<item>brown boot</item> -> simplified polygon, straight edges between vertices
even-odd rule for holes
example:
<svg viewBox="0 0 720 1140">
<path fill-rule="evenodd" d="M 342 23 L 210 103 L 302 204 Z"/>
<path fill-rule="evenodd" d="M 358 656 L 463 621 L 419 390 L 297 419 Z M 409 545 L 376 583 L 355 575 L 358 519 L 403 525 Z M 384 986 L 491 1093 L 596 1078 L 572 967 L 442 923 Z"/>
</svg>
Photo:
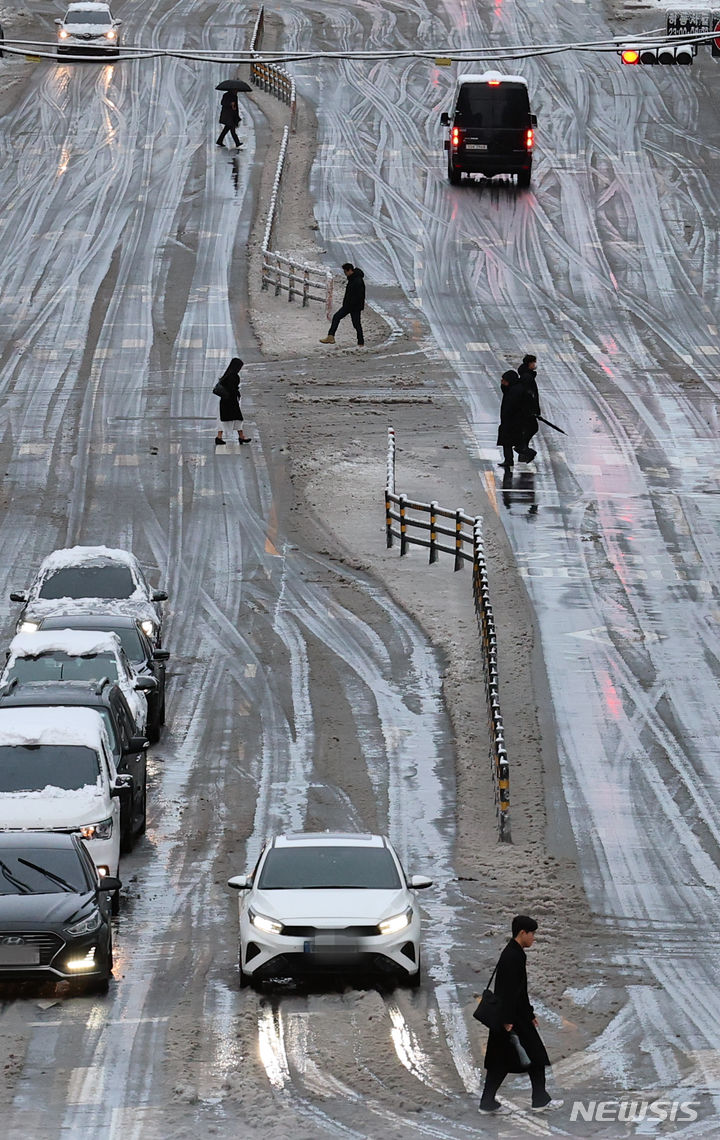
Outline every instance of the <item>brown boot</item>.
<svg viewBox="0 0 720 1140">
<path fill-rule="evenodd" d="M 325 337 L 320 339 L 320 343 L 327 344 L 335 344 L 335 339 L 333 335 L 328 335 Z"/>
</svg>

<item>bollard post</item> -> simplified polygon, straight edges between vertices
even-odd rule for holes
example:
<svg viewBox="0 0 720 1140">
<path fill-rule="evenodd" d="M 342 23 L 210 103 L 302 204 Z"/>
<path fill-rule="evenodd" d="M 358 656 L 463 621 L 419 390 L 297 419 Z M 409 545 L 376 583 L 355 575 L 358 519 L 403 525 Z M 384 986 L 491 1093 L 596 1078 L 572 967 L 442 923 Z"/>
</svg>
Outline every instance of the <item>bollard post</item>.
<svg viewBox="0 0 720 1140">
<path fill-rule="evenodd" d="M 432 564 L 436 562 L 438 558 L 438 553 L 436 544 L 437 540 L 436 529 L 435 531 L 438 505 L 436 501 L 430 502 L 430 536 L 429 559 L 429 563 Z"/>
<path fill-rule="evenodd" d="M 408 543 L 406 533 L 406 495 L 399 495 L 399 502 L 400 524 L 401 544 L 400 555 L 403 556 L 407 553 Z"/>
<path fill-rule="evenodd" d="M 454 571 L 460 570 L 463 565 L 463 560 L 460 555 L 462 547 L 462 541 L 461 532 L 462 524 L 461 520 L 462 514 L 462 510 L 456 510 L 455 515 L 455 554 Z"/>
<path fill-rule="evenodd" d="M 303 278 L 303 290 L 302 301 L 303 307 L 307 306 L 309 302 L 310 280 L 310 272 L 308 267 L 305 266 Z"/>
<path fill-rule="evenodd" d="M 293 262 L 289 262 L 288 283 L 288 301 L 292 302 L 294 292 L 295 266 Z"/>
</svg>

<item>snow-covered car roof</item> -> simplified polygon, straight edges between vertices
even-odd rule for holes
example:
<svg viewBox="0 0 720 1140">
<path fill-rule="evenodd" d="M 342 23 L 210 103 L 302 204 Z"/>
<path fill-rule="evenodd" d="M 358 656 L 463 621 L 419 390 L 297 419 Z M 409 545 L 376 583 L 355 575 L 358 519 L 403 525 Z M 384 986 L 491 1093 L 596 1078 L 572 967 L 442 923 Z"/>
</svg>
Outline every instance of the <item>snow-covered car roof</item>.
<svg viewBox="0 0 720 1140">
<path fill-rule="evenodd" d="M 28 618 L 41 618 L 58 615 L 67 616 L 70 620 L 73 615 L 121 616 L 129 616 L 140 621 L 148 619 L 158 622 L 156 606 L 144 598 L 134 596 L 128 599 L 69 598 L 51 599 L 34 599 L 28 606 Z"/>
<path fill-rule="evenodd" d="M 42 561 L 39 572 L 43 575 L 46 571 L 84 564 L 101 564 L 109 561 L 126 565 L 137 575 L 139 564 L 135 556 L 131 553 L 122 549 L 102 546 L 75 546 L 68 548 L 62 548 L 53 552 Z M 108 6 L 99 4 L 93 7 L 104 9 Z M 83 4 L 70 7 L 85 7 Z"/>
<path fill-rule="evenodd" d="M 83 746 L 98 751 L 102 742 L 109 752 L 107 733 L 101 714 L 94 710 L 75 706 L 71 708 L 55 706 L 25 708 L 0 708 L 0 746 L 57 745 Z"/>
<path fill-rule="evenodd" d="M 120 640 L 115 632 L 105 631 L 63 629 L 59 630 L 17 634 L 12 640 L 9 647 L 9 662 L 19 658 L 34 658 L 44 653 L 62 652 L 72 656 L 83 656 L 106 652 L 116 655 L 121 648 Z"/>
<path fill-rule="evenodd" d="M 458 85 L 470 83 L 508 82 L 519 83 L 527 87 L 527 80 L 523 76 L 506 74 L 491 70 L 483 73 L 468 73 L 458 76 L 457 81 Z"/>
<path fill-rule="evenodd" d="M 274 841 L 274 847 L 290 847 L 304 843 L 313 846 L 349 846 L 382 848 L 387 844 L 382 836 L 367 833 L 319 832 L 290 832 L 283 835 L 277 836 Z"/>
<path fill-rule="evenodd" d="M 93 0 L 89 0 L 85 3 L 80 2 L 74 3 L 70 3 L 67 7 L 67 12 L 83 11 L 87 10 L 91 11 L 110 12 L 109 4 L 97 2 Z"/>
</svg>

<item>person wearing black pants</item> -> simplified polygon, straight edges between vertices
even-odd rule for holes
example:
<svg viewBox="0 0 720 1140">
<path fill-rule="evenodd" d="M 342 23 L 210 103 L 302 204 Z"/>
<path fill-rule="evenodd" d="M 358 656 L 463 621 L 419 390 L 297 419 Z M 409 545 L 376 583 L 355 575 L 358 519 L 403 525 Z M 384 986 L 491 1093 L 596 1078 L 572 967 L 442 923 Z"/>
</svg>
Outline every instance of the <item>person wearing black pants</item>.
<svg viewBox="0 0 720 1140">
<path fill-rule="evenodd" d="M 490 1031 L 484 1062 L 487 1074 L 479 1108 L 486 1113 L 501 1113 L 504 1107 L 496 1100 L 497 1091 L 508 1074 L 526 1072 L 530 1078 L 532 1090 L 532 1109 L 538 1111 L 554 1109 L 561 1106 L 563 1102 L 552 1099 L 546 1088 L 544 1068 L 550 1064 L 546 1050 L 537 1029 L 537 1022 L 528 994 L 525 950 L 533 945 L 538 923 L 527 915 L 517 915 L 512 922 L 512 937 L 500 956 L 495 973 L 495 994 L 501 1004 L 503 1028 Z M 524 1051 L 524 1057 L 519 1053 L 518 1046 Z"/>
<path fill-rule="evenodd" d="M 223 127 L 222 131 L 216 141 L 216 145 L 224 147 L 224 139 L 229 132 L 237 149 L 241 146 L 236 130 L 240 122 L 240 116 L 238 108 L 236 92 L 227 91 L 222 95 L 220 116 L 219 120 Z"/>
<path fill-rule="evenodd" d="M 350 263 L 344 263 L 342 268 L 346 276 L 347 280 L 342 306 L 333 315 L 329 331 L 326 337 L 320 339 L 320 343 L 334 344 L 336 332 L 341 320 L 349 315 L 356 332 L 358 346 L 364 346 L 364 335 L 361 320 L 361 313 L 364 308 L 365 300 L 364 272 Z"/>
</svg>

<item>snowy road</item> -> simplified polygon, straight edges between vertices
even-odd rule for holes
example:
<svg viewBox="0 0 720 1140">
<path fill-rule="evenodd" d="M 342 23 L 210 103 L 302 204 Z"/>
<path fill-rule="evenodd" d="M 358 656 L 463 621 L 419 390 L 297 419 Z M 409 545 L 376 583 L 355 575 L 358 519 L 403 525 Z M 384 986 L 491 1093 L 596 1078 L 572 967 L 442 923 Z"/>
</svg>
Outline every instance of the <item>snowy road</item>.
<svg viewBox="0 0 720 1140">
<path fill-rule="evenodd" d="M 315 95 L 324 110 L 315 185 L 321 228 L 338 262 L 350 251 L 374 284 L 390 286 L 397 280 L 423 315 L 442 354 L 453 363 L 483 476 L 496 498 L 538 615 L 556 714 L 564 785 L 590 903 L 604 928 L 642 937 L 637 953 L 617 960 L 647 967 L 654 982 L 631 988 L 631 1004 L 597 1044 L 599 1071 L 631 1086 L 667 1090 L 697 1086 L 718 1094 L 717 1012 L 718 953 L 699 933 L 716 910 L 719 884 L 718 641 L 717 365 L 720 347 L 716 317 L 718 290 L 717 223 L 718 126 L 710 111 L 716 64 L 704 52 L 691 73 L 622 68 L 609 56 L 525 61 L 539 126 L 533 192 L 519 195 L 509 184 L 450 188 L 445 180 L 439 113 L 448 107 L 449 71 L 416 64 L 323 70 Z M 323 8 L 322 33 L 344 44 L 431 43 L 483 44 L 491 31 L 511 42 L 583 38 L 587 10 L 573 5 L 499 5 L 484 14 L 475 4 L 448 3 L 435 12 L 420 4 Z M 539 354 L 541 403 L 547 417 L 568 427 L 567 437 L 542 434 L 536 469 L 501 488 L 495 447 L 499 373 L 529 349 Z M 294 43 L 307 43 L 314 4 L 294 5 Z M 687 993 L 702 993 L 702 1011 L 688 1018 Z M 617 34 L 597 19 L 592 33 Z M 650 1061 L 641 1079 L 637 1056 Z"/>
<path fill-rule="evenodd" d="M 7 1077 L 2 1101 L 9 1137 L 196 1137 L 199 1128 L 230 1136 L 472 1136 L 479 1131 L 473 1100 L 480 1078 L 480 1043 L 467 1036 L 456 959 L 474 955 L 477 930 L 453 864 L 455 803 L 448 724 L 439 701 L 442 665 L 421 633 L 369 579 L 291 547 L 274 521 L 273 457 L 254 447 L 211 456 L 216 371 L 249 336 L 232 300 L 244 292 L 244 246 L 254 205 L 256 137 L 250 128 L 242 159 L 214 152 L 215 79 L 188 62 L 155 61 L 124 67 L 40 66 L 1 124 L 0 390 L 5 484 L 0 595 L 21 587 L 50 548 L 79 541 L 126 545 L 170 592 L 168 732 L 152 755 L 148 838 L 122 866 L 128 898 L 116 932 L 118 981 L 107 1000 L 46 1001 L 0 994 L 0 1043 Z M 717 431 L 712 370 L 720 345 L 712 314 L 717 296 L 716 174 L 720 135 L 709 111 L 710 59 L 686 74 L 631 71 L 587 58 L 527 63 L 541 137 L 533 192 L 519 197 L 508 187 L 450 189 L 443 176 L 439 116 L 450 75 L 417 63 L 296 68 L 303 90 L 322 105 L 320 152 L 314 175 L 318 220 L 332 253 L 360 261 L 374 287 L 401 285 L 453 366 L 482 472 L 496 495 L 538 614 L 556 711 L 566 792 L 587 889 L 600 926 L 623 935 L 646 932 L 637 956 L 619 950 L 615 964 L 643 979 L 594 1049 L 570 1059 L 557 1077 L 570 1090 L 644 1088 L 715 1103 L 718 953 L 697 941 L 717 902 L 717 525 L 712 450 Z M 410 872 L 431 869 L 438 886 L 426 902 L 426 983 L 420 993 L 238 993 L 225 868 L 247 870 L 267 833 L 289 827 L 348 826 L 389 832 Z M 493 24 L 509 39 L 542 38 L 550 16 L 570 39 L 586 26 L 584 9 L 532 4 L 480 13 L 474 5 L 316 5 L 300 1 L 284 14 L 290 44 L 364 45 L 481 41 Z M 573 427 L 562 448 L 544 436 L 537 473 L 503 490 L 497 483 L 494 440 L 499 363 L 530 348 L 539 353 L 544 411 Z M 132 25 L 132 39 L 222 47 L 245 41 L 244 20 L 229 3 L 209 11 L 185 1 L 149 4 Z M 518 1112 L 494 1134 L 589 1134 Z M 688 991 L 701 996 L 702 1016 L 688 1017 Z M 661 1024 L 672 1026 L 672 1043 L 657 1041 Z"/>
</svg>

